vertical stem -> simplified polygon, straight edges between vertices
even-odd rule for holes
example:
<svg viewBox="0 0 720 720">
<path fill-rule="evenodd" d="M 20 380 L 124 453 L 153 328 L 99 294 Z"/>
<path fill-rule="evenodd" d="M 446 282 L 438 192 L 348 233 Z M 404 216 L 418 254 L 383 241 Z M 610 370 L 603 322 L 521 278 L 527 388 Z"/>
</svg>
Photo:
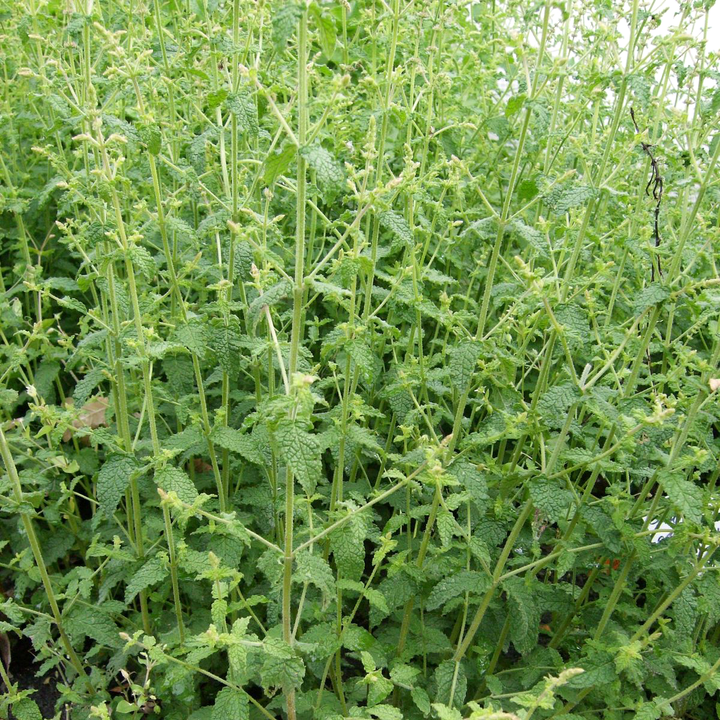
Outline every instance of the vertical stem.
<svg viewBox="0 0 720 720">
<path fill-rule="evenodd" d="M 493 584 L 485 594 L 469 628 L 465 636 L 454 653 L 453 660 L 457 663 L 462 659 L 470 646 L 498 586 L 503 569 L 519 535 L 532 510 L 532 505 L 531 501 L 526 501 L 525 505 L 506 541 L 493 573 Z"/>
<path fill-rule="evenodd" d="M 237 223 L 239 219 L 238 154 L 238 123 L 236 114 L 232 112 L 231 121 L 231 181 L 232 203 L 232 222 Z M 232 299 L 234 280 L 235 250 L 235 232 L 230 232 L 229 242 L 226 301 L 230 303 Z M 222 379 L 222 389 L 223 425 L 228 426 L 230 418 L 230 377 L 228 371 L 223 368 Z M 230 472 L 229 451 L 223 448 L 222 455 L 222 483 L 225 496 L 229 496 Z M 233 46 L 237 49 L 239 42 L 239 0 L 233 0 Z M 232 69 L 232 91 L 237 93 L 239 76 L 238 67 L 238 62 L 234 58 Z"/>
<path fill-rule="evenodd" d="M 620 597 L 630 570 L 634 562 L 635 556 L 634 550 L 625 561 L 624 565 L 616 581 L 610 596 L 606 604 L 603 614 L 594 634 L 594 638 L 596 641 L 601 638 Z"/>
<path fill-rule="evenodd" d="M 439 483 L 437 484 L 432 503 L 418 554 L 416 561 L 417 568 L 422 569 L 429 544 L 430 537 L 434 526 L 441 497 L 441 492 Z M 399 640 L 396 654 L 400 655 L 404 649 L 408 631 L 413 607 L 414 607 L 414 598 L 411 598 L 406 604 L 404 611 Z"/>
<path fill-rule="evenodd" d="M 386 69 L 385 88 L 381 128 L 377 156 L 377 166 L 375 179 L 376 185 L 379 185 L 384 167 L 384 154 L 390 115 L 389 108 L 393 85 L 392 80 L 399 32 L 400 6 L 399 0 L 393 0 L 393 11 L 392 20 L 393 24 L 390 48 L 387 61 Z M 377 256 L 379 233 L 379 223 L 376 217 L 374 222 L 371 245 L 371 265 L 366 283 L 366 291 L 363 318 L 366 322 L 369 316 L 372 303 L 372 289 L 374 281 Z M 373 2 L 373 14 L 376 7 Z"/>
<path fill-rule="evenodd" d="M 21 510 L 20 515 L 40 575 L 63 646 L 70 660 L 71 664 L 80 677 L 84 678 L 86 688 L 90 694 L 94 694 L 94 690 L 72 645 L 65 631 L 61 613 L 55 597 L 51 581 L 44 560 L 40 544 L 36 535 L 34 525 L 28 513 Z M 21 484 L 13 458 L 5 436 L 0 427 L 0 452 L 13 488 L 14 499 L 20 507 L 24 502 L 24 497 Z"/>
<path fill-rule="evenodd" d="M 302 308 L 304 277 L 305 249 L 306 191 L 306 161 L 302 154 L 298 151 L 297 165 L 295 272 L 293 294 L 293 311 L 289 371 L 291 380 L 297 369 L 299 349 L 302 338 Z M 293 644 L 291 609 L 291 598 L 293 546 L 294 478 L 289 466 L 286 470 L 284 562 L 282 612 L 283 638 L 289 644 Z M 304 1 L 300 14 L 298 34 L 298 138 L 301 152 L 307 139 L 307 106 L 308 98 L 307 75 L 307 50 L 308 40 L 307 5 Z M 288 720 L 296 720 L 295 700 L 295 689 L 289 689 L 286 694 Z"/>
<path fill-rule="evenodd" d="M 167 227 L 162 200 L 159 175 L 154 156 L 148 155 L 158 216 L 158 224 L 163 245 L 163 250 L 170 278 L 171 292 L 177 299 L 177 303 L 183 323 L 188 321 L 187 311 L 178 281 L 167 232 Z M 211 427 L 203 379 L 199 359 L 195 353 L 191 353 L 194 375 L 201 408 L 201 417 L 209 455 L 218 493 L 220 510 L 224 512 L 226 508 L 226 489 L 221 477 L 214 445 L 210 437 Z"/>
<path fill-rule="evenodd" d="M 107 180 L 111 187 L 111 195 L 120 242 L 124 253 L 127 278 L 133 311 L 133 317 L 141 361 L 144 389 L 146 397 L 149 424 L 153 451 L 157 457 L 160 453 L 160 447 L 157 432 L 154 404 L 151 385 L 150 364 L 146 349 L 145 338 L 135 276 L 135 271 L 130 255 L 130 247 L 127 235 L 118 193 L 113 183 L 114 179 L 109 160 L 104 140 L 98 123 L 97 130 L 97 139 L 100 146 L 103 169 Z"/>
<path fill-rule="evenodd" d="M 167 502 L 163 502 L 162 506 L 166 538 L 169 553 L 171 580 L 173 593 L 174 607 L 178 626 L 178 630 L 181 644 L 185 643 L 184 626 L 182 615 L 182 607 L 180 599 L 177 568 L 176 553 L 170 514 Z"/>
<path fill-rule="evenodd" d="M 516 184 L 521 160 L 523 156 L 530 120 L 532 116 L 532 109 L 528 106 L 525 110 L 525 114 L 501 213 L 497 220 L 498 227 L 488 268 L 475 337 L 476 340 L 482 339 L 485 330 L 496 270 Z M 542 62 L 544 57 L 547 39 L 550 11 L 553 3 L 547 0 L 543 20 L 542 33 L 536 67 L 531 90 L 531 99 L 535 100 Z M 460 395 L 456 409 L 451 439 L 448 448 L 448 454 L 452 455 L 459 439 L 466 405 L 468 400 L 470 387 Z"/>
<path fill-rule="evenodd" d="M 282 604 L 282 615 L 283 637 L 288 644 L 293 644 L 292 629 L 291 604 L 292 568 L 293 560 L 293 520 L 294 498 L 294 478 L 291 470 L 287 466 L 286 471 L 285 525 L 284 562 Z M 295 689 L 290 689 L 286 694 L 288 718 L 294 720 L 295 716 Z"/>
<path fill-rule="evenodd" d="M 302 293 L 304 281 L 304 267 L 306 212 L 306 161 L 301 152 L 298 152 L 297 164 L 295 268 L 293 302 L 293 314 L 290 356 L 290 375 L 296 372 L 299 348 L 302 337 Z M 307 106 L 308 98 L 307 75 L 307 7 L 303 6 L 299 23 L 298 50 L 298 138 L 301 151 L 304 147 L 307 139 Z"/>
</svg>

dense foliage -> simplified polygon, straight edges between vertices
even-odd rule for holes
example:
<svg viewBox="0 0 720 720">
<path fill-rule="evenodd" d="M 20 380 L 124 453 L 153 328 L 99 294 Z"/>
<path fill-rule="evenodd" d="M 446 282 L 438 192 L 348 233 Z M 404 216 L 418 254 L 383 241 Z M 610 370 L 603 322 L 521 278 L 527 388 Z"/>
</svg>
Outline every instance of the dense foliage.
<svg viewBox="0 0 720 720">
<path fill-rule="evenodd" d="M 60 681 L 59 718 L 129 718 L 155 714 L 168 720 L 504 718 L 715 719 L 720 662 L 720 581 L 716 564 L 720 435 L 720 288 L 719 87 L 718 57 L 705 51 L 710 0 L 683 4 L 668 33 L 657 33 L 662 14 L 638 1 L 469 2 L 462 0 L 301 0 L 6 0 L 0 37 L 4 86 L 0 112 L 0 389 L 2 630 L 11 644 L 30 641 L 41 672 Z M 40 718 L 31 694 L 13 685 L 10 663 L 0 717 Z"/>
</svg>

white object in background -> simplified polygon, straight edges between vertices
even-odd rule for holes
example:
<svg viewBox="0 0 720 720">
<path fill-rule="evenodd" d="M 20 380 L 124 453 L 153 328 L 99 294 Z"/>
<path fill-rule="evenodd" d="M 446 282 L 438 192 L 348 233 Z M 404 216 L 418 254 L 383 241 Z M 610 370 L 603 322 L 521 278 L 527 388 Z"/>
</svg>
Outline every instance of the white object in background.
<svg viewBox="0 0 720 720">
<path fill-rule="evenodd" d="M 655 530 L 661 530 L 652 535 L 651 542 L 654 543 L 658 543 L 664 539 L 671 537 L 674 533 L 674 527 L 664 522 L 661 522 L 656 519 L 651 522 L 648 526 L 648 530 L 654 531 Z M 645 516 L 644 521 L 648 519 Z"/>
</svg>

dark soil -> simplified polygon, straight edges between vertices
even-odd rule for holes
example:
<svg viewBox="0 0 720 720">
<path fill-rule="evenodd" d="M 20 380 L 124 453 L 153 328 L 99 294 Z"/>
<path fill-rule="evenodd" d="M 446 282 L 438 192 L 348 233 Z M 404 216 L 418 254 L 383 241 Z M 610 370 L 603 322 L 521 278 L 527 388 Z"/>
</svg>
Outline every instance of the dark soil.
<svg viewBox="0 0 720 720">
<path fill-rule="evenodd" d="M 12 659 L 10 667 L 10 678 L 13 683 L 17 683 L 20 689 L 35 689 L 35 693 L 30 696 L 37 704 L 40 709 L 43 718 L 53 718 L 55 714 L 55 706 L 60 694 L 56 687 L 58 679 L 53 672 L 43 677 L 36 677 L 39 664 L 35 660 L 30 643 L 26 638 L 14 638 L 11 640 L 12 646 Z M 15 720 L 15 716 L 10 712 L 7 720 Z"/>
</svg>

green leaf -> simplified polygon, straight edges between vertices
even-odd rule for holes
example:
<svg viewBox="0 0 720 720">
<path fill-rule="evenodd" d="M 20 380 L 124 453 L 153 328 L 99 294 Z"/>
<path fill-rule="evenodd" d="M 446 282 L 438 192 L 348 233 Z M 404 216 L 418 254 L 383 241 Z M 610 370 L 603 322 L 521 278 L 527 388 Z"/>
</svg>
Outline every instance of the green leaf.
<svg viewBox="0 0 720 720">
<path fill-rule="evenodd" d="M 709 104 L 709 114 L 713 115 L 720 110 L 720 88 L 716 88 L 712 96 L 711 100 Z"/>
<path fill-rule="evenodd" d="M 46 359 L 41 362 L 34 376 L 34 386 L 40 396 L 49 401 L 55 397 L 55 381 L 60 371 L 60 364 L 54 361 L 50 361 Z"/>
<path fill-rule="evenodd" d="M 473 375 L 482 352 L 482 346 L 480 342 L 471 340 L 461 342 L 450 350 L 450 359 L 448 365 L 449 375 L 454 388 L 459 392 L 465 392 L 468 388 Z"/>
<path fill-rule="evenodd" d="M 112 516 L 130 483 L 131 477 L 138 469 L 138 463 L 132 455 L 114 454 L 108 457 L 100 469 L 96 489 L 96 497 L 102 510 L 108 518 Z"/>
<path fill-rule="evenodd" d="M 401 247 L 412 247 L 414 243 L 413 233 L 404 217 L 398 213 L 392 210 L 387 210 L 379 214 L 378 218 L 382 227 L 390 232 Z M 397 245 L 394 241 L 393 246 Z"/>
<path fill-rule="evenodd" d="M 457 524 L 452 514 L 448 510 L 441 509 L 437 516 L 436 522 L 442 546 L 448 548 L 454 535 L 457 534 L 458 528 Z"/>
<path fill-rule="evenodd" d="M 208 545 L 208 550 L 211 550 L 215 555 L 219 557 L 223 565 L 230 568 L 235 568 L 240 564 L 246 543 L 247 537 L 242 528 L 237 522 L 224 527 L 227 534 L 214 533 Z"/>
<path fill-rule="evenodd" d="M 249 617 L 237 619 L 233 624 L 231 633 L 232 632 L 233 639 L 238 642 L 228 647 L 228 659 L 230 666 L 230 679 L 237 684 L 242 683 L 244 677 L 247 669 L 247 659 L 248 651 L 247 646 L 242 643 L 246 634 L 250 619 Z"/>
<path fill-rule="evenodd" d="M 334 53 L 336 42 L 336 30 L 332 18 L 326 16 L 318 6 L 314 4 L 310 6 L 317 30 L 319 43 L 324 54 L 327 59 L 331 59 Z"/>
<path fill-rule="evenodd" d="M 375 672 L 377 668 L 375 661 L 370 653 L 366 651 L 360 651 L 360 657 L 363 668 L 366 674 L 364 681 L 367 684 L 371 684 L 379 680 L 386 681 L 386 678 L 380 676 L 379 673 Z M 374 702 L 368 701 L 368 705 L 375 704 Z M 387 695 L 385 694 L 383 698 Z"/>
<path fill-rule="evenodd" d="M 43 717 L 38 706 L 34 700 L 25 697 L 12 704 L 12 710 L 13 714 L 17 720 L 42 720 Z"/>
<path fill-rule="evenodd" d="M 540 614 L 533 594 L 522 579 L 514 577 L 505 581 L 502 587 L 506 592 L 510 603 L 509 612 L 510 623 L 509 636 L 518 651 L 524 655 L 530 652 L 537 647 L 537 639 L 539 630 Z"/>
<path fill-rule="evenodd" d="M 319 144 L 315 144 L 300 149 L 300 153 L 305 159 L 310 167 L 316 172 L 317 180 L 323 190 L 331 194 L 335 194 L 342 189 L 344 181 L 344 173 L 342 167 L 331 153 Z"/>
<path fill-rule="evenodd" d="M 560 384 L 550 388 L 542 395 L 537 404 L 537 411 L 540 417 L 545 424 L 550 427 L 561 427 L 567 419 L 567 414 L 572 405 L 580 400 L 581 396 L 580 392 L 576 386 L 569 384 Z"/>
<path fill-rule="evenodd" d="M 455 708 L 448 707 L 448 706 L 441 703 L 433 703 L 432 707 L 437 714 L 439 720 L 462 720 L 462 714 Z"/>
<path fill-rule="evenodd" d="M 705 505 L 702 489 L 684 477 L 680 472 L 662 471 L 658 477 L 658 481 L 670 500 L 686 519 L 697 524 L 701 524 L 703 519 L 702 509 Z"/>
<path fill-rule="evenodd" d="M 65 617 L 65 626 L 68 632 L 75 638 L 89 637 L 102 645 L 113 648 L 121 647 L 123 643 L 119 636 L 119 629 L 111 618 L 99 608 L 85 604 L 81 607 L 76 606 L 70 614 Z"/>
<path fill-rule="evenodd" d="M 697 610 L 697 599 L 693 587 L 686 587 L 676 599 L 672 606 L 672 615 L 675 621 L 674 625 L 675 635 L 675 639 L 688 638 L 692 633 L 696 625 L 698 615 Z"/>
<path fill-rule="evenodd" d="M 249 701 L 246 693 L 234 689 L 229 687 L 224 687 L 218 693 L 215 699 L 212 711 L 211 720 L 248 720 L 249 716 Z"/>
<path fill-rule="evenodd" d="M 527 96 L 523 93 L 512 97 L 509 99 L 505 108 L 505 117 L 509 118 L 521 110 L 525 104 Z"/>
<path fill-rule="evenodd" d="M 377 705 L 368 708 L 367 712 L 378 720 L 403 720 L 402 712 L 399 709 L 387 704 Z M 392 690 L 392 684 L 389 689 Z M 385 678 L 381 678 L 381 680 L 385 680 Z M 370 700 L 368 700 L 368 704 L 370 704 Z"/>
<path fill-rule="evenodd" d="M 237 121 L 237 126 L 240 132 L 251 137 L 257 136 L 259 130 L 257 110 L 255 99 L 253 95 L 247 90 L 243 90 L 238 92 L 229 94 L 226 101 L 226 107 L 235 117 Z"/>
<path fill-rule="evenodd" d="M 469 538 L 468 545 L 471 553 L 484 567 L 489 568 L 491 562 L 489 549 L 486 543 L 482 539 L 473 536 Z"/>
<path fill-rule="evenodd" d="M 511 229 L 524 241 L 537 252 L 540 257 L 545 258 L 549 257 L 550 253 L 550 247 L 546 236 L 536 228 L 526 225 L 523 221 L 516 219 L 510 225 Z"/>
<path fill-rule="evenodd" d="M 584 668 L 585 672 L 574 677 L 569 681 L 568 686 L 573 689 L 580 689 L 600 687 L 611 684 L 616 678 L 616 670 L 613 656 L 606 652 L 595 651 L 591 651 L 588 657 L 581 660 L 576 666 Z"/>
<path fill-rule="evenodd" d="M 73 394 L 73 400 L 76 407 L 83 406 L 100 382 L 104 379 L 104 373 L 102 368 L 97 367 L 92 369 L 83 377 L 76 384 Z"/>
<path fill-rule="evenodd" d="M 389 706 L 380 705 L 392 692 L 394 688 L 393 684 L 389 679 L 378 673 L 373 673 L 368 679 L 372 681 L 368 683 L 367 703 L 369 712 L 377 717 L 392 717 L 386 714 L 386 710 Z M 400 713 L 397 709 L 391 708 L 396 713 Z"/>
<path fill-rule="evenodd" d="M 420 687 L 414 687 L 411 691 L 411 697 L 416 706 L 423 715 L 429 715 L 431 710 L 430 700 L 426 690 Z"/>
<path fill-rule="evenodd" d="M 706 613 L 710 624 L 715 624 L 720 618 L 720 577 L 719 579 L 716 572 L 704 574 L 698 578 L 697 586 L 700 593 L 699 605 L 701 612 Z"/>
<path fill-rule="evenodd" d="M 141 132 L 132 124 L 113 115 L 107 114 L 102 115 L 103 126 L 106 126 L 110 131 L 121 135 L 127 139 L 129 145 L 134 147 L 142 141 Z M 89 20 L 89 18 L 84 18 L 84 20 Z"/>
<path fill-rule="evenodd" d="M 291 647 L 283 641 L 276 638 L 266 637 L 263 643 L 263 647 L 266 653 L 265 659 L 260 671 L 262 687 L 267 691 L 278 689 L 285 691 L 299 688 L 305 675 L 305 667 L 303 661 Z"/>
<path fill-rule="evenodd" d="M 447 705 L 450 704 L 450 694 L 454 683 L 454 688 L 452 704 L 460 708 L 464 703 L 467 690 L 467 677 L 462 662 L 456 664 L 453 660 L 445 660 L 437 666 L 434 677 L 437 688 L 435 699 Z"/>
<path fill-rule="evenodd" d="M 591 336 L 590 326 L 586 310 L 577 303 L 563 303 L 554 308 L 555 318 L 561 326 L 569 347 L 572 349 L 584 346 L 588 341 Z"/>
<path fill-rule="evenodd" d="M 228 609 L 228 604 L 226 600 L 222 598 L 215 599 L 211 605 L 210 616 L 213 623 L 216 627 L 222 627 L 226 620 Z"/>
<path fill-rule="evenodd" d="M 213 327 L 210 334 L 212 346 L 222 369 L 226 372 L 231 374 L 237 372 L 239 365 L 239 361 L 241 357 L 240 350 L 240 332 L 239 325 L 236 319 L 232 318 L 228 323 L 223 322 Z"/>
<path fill-rule="evenodd" d="M 628 74 L 626 80 L 628 85 L 632 90 L 640 106 L 646 109 L 650 101 L 652 86 L 649 79 L 644 74 L 631 73 L 633 74 Z"/>
<path fill-rule="evenodd" d="M 584 204 L 589 200 L 595 197 L 597 193 L 595 189 L 589 186 L 583 186 L 579 185 L 570 187 L 563 189 L 558 189 L 552 192 L 546 199 L 549 205 L 555 213 L 560 215 L 566 213 L 571 209 Z"/>
<path fill-rule="evenodd" d="M 425 608 L 429 612 L 440 607 L 449 600 L 454 598 L 466 592 L 477 594 L 483 593 L 489 589 L 492 580 L 487 575 L 477 571 L 463 570 L 445 577 L 436 584 L 426 602 Z"/>
<path fill-rule="evenodd" d="M 225 101 L 229 94 L 226 89 L 218 89 L 220 90 L 209 92 L 207 95 L 208 106 L 211 110 L 215 110 L 216 108 L 221 106 Z"/>
<path fill-rule="evenodd" d="M 131 261 L 135 270 L 137 270 L 148 280 L 152 279 L 157 274 L 157 264 L 147 249 L 139 245 L 136 245 L 129 248 L 128 252 Z"/>
<path fill-rule="evenodd" d="M 365 550 L 364 546 L 365 532 L 362 520 L 356 516 L 330 534 L 331 546 L 336 566 L 344 578 L 359 579 L 364 572 L 365 560 Z"/>
<path fill-rule="evenodd" d="M 530 486 L 530 496 L 534 505 L 546 520 L 555 523 L 565 517 L 573 499 L 572 493 L 568 490 L 558 480 L 551 480 L 545 477 L 540 477 L 531 481 Z"/>
<path fill-rule="evenodd" d="M 283 420 L 273 433 L 281 454 L 295 477 L 302 486 L 305 493 L 309 496 L 314 494 L 317 482 L 322 475 L 321 446 L 316 436 L 304 430 L 299 422 L 290 420 Z"/>
<path fill-rule="evenodd" d="M 480 508 L 484 508 L 489 498 L 487 480 L 485 474 L 479 470 L 475 464 L 462 458 L 452 464 L 450 468 L 450 473 L 459 481 L 461 486 L 466 490 L 475 504 Z"/>
<path fill-rule="evenodd" d="M 181 544 L 178 554 L 178 561 L 181 568 L 190 574 L 195 576 L 200 575 L 207 570 L 208 562 L 208 552 L 199 552 Z"/>
<path fill-rule="evenodd" d="M 122 698 L 118 702 L 116 708 L 116 712 L 123 714 L 135 714 L 138 710 L 138 706 L 129 702 Z"/>
<path fill-rule="evenodd" d="M 316 586 L 321 591 L 326 605 L 335 594 L 335 579 L 332 571 L 326 560 L 324 560 L 320 554 L 313 554 L 308 551 L 305 551 L 298 554 L 296 561 L 296 567 L 293 576 L 293 581 L 302 583 L 307 582 Z"/>
<path fill-rule="evenodd" d="M 347 427 L 346 438 L 346 449 L 356 447 L 361 448 L 373 457 L 380 457 L 383 453 L 383 448 L 379 445 L 377 435 L 373 431 L 366 427 L 350 422 Z"/>
<path fill-rule="evenodd" d="M 149 125 L 141 128 L 141 134 L 143 139 L 147 146 L 148 151 L 151 155 L 156 156 L 160 153 L 162 141 L 160 129 L 157 125 Z"/>
<path fill-rule="evenodd" d="M 60 364 L 54 361 L 50 361 L 46 359 L 41 362 L 34 376 L 34 386 L 40 396 L 50 401 L 55 397 L 55 381 L 60 371 Z"/>
<path fill-rule="evenodd" d="M 353 339 L 343 345 L 363 377 L 369 383 L 373 383 L 379 373 L 381 366 L 381 362 L 368 343 L 363 340 Z"/>
<path fill-rule="evenodd" d="M 84 315 L 88 313 L 87 307 L 80 301 L 76 299 L 69 296 L 65 296 L 57 299 L 58 304 L 62 307 L 73 310 L 80 313 Z"/>
<path fill-rule="evenodd" d="M 648 309 L 663 302 L 670 296 L 670 292 L 669 288 L 658 283 L 652 283 L 644 288 L 637 296 L 633 304 L 633 311 L 635 316 L 639 316 Z"/>
<path fill-rule="evenodd" d="M 164 580 L 168 573 L 166 564 L 162 558 L 157 556 L 152 558 L 139 568 L 128 583 L 125 589 L 125 601 L 128 605 L 137 594 L 151 586 L 156 584 Z"/>
<path fill-rule="evenodd" d="M 469 224 L 462 234 L 464 236 L 471 232 L 475 234 L 482 240 L 490 240 L 495 238 L 497 234 L 497 221 L 492 217 L 487 217 L 473 222 Z"/>
<path fill-rule="evenodd" d="M 211 433 L 211 438 L 214 444 L 220 447 L 236 453 L 252 463 L 262 466 L 265 462 L 260 449 L 254 436 L 226 426 L 216 426 Z"/>
<path fill-rule="evenodd" d="M 165 357 L 162 362 L 162 366 L 168 380 L 168 384 L 172 393 L 177 396 L 183 396 L 193 391 L 195 381 L 192 360 L 185 354 L 173 354 Z"/>
<path fill-rule="evenodd" d="M 227 227 L 228 221 L 232 219 L 232 213 L 224 208 L 205 217 L 199 224 L 196 231 L 198 237 L 203 238 L 214 238 L 215 233 L 223 232 Z"/>
<path fill-rule="evenodd" d="M 634 720 L 659 720 L 665 713 L 659 703 L 658 705 L 658 699 L 662 703 L 663 698 L 660 698 L 649 701 L 641 702 L 640 706 L 635 711 Z"/>
<path fill-rule="evenodd" d="M 292 290 L 291 283 L 286 280 L 281 280 L 265 290 L 262 294 L 251 302 L 248 309 L 248 322 L 254 329 L 257 324 L 264 306 L 272 307 L 288 296 Z"/>
<path fill-rule="evenodd" d="M 286 172 L 296 155 L 297 149 L 294 144 L 288 143 L 281 148 L 275 150 L 266 157 L 263 177 L 263 181 L 266 186 L 270 186 L 278 177 Z"/>
<path fill-rule="evenodd" d="M 276 9 L 273 14 L 272 23 L 273 32 L 272 34 L 273 42 L 277 50 L 283 50 L 295 30 L 301 16 L 302 10 L 298 3 L 288 2 Z"/>
<path fill-rule="evenodd" d="M 168 215 L 166 218 L 166 225 L 171 232 L 176 233 L 181 238 L 188 240 L 192 240 L 196 239 L 196 233 L 192 226 L 184 220 L 173 215 Z"/>
<path fill-rule="evenodd" d="M 565 550 L 563 550 L 558 557 L 556 567 L 557 577 L 560 578 L 568 572 L 575 566 L 576 560 L 576 554 Z"/>
<path fill-rule="evenodd" d="M 177 468 L 171 466 L 167 466 L 156 472 L 155 476 L 155 480 L 158 486 L 167 492 L 174 491 L 180 500 L 189 504 L 193 503 L 198 495 L 197 489 L 188 475 L 183 471 Z"/>
<path fill-rule="evenodd" d="M 379 590 L 369 587 L 364 590 L 363 594 L 367 599 L 371 607 L 379 610 L 382 614 L 388 615 L 390 611 L 385 597 Z"/>
<path fill-rule="evenodd" d="M 208 346 L 208 335 L 205 323 L 198 318 L 191 320 L 187 323 L 178 326 L 175 336 L 176 341 L 188 349 L 193 354 L 202 360 L 206 353 Z"/>
<path fill-rule="evenodd" d="M 605 545 L 611 552 L 616 554 L 622 552 L 622 539 L 610 516 L 600 507 L 588 505 L 583 505 L 581 511 L 582 515 Z"/>
</svg>

